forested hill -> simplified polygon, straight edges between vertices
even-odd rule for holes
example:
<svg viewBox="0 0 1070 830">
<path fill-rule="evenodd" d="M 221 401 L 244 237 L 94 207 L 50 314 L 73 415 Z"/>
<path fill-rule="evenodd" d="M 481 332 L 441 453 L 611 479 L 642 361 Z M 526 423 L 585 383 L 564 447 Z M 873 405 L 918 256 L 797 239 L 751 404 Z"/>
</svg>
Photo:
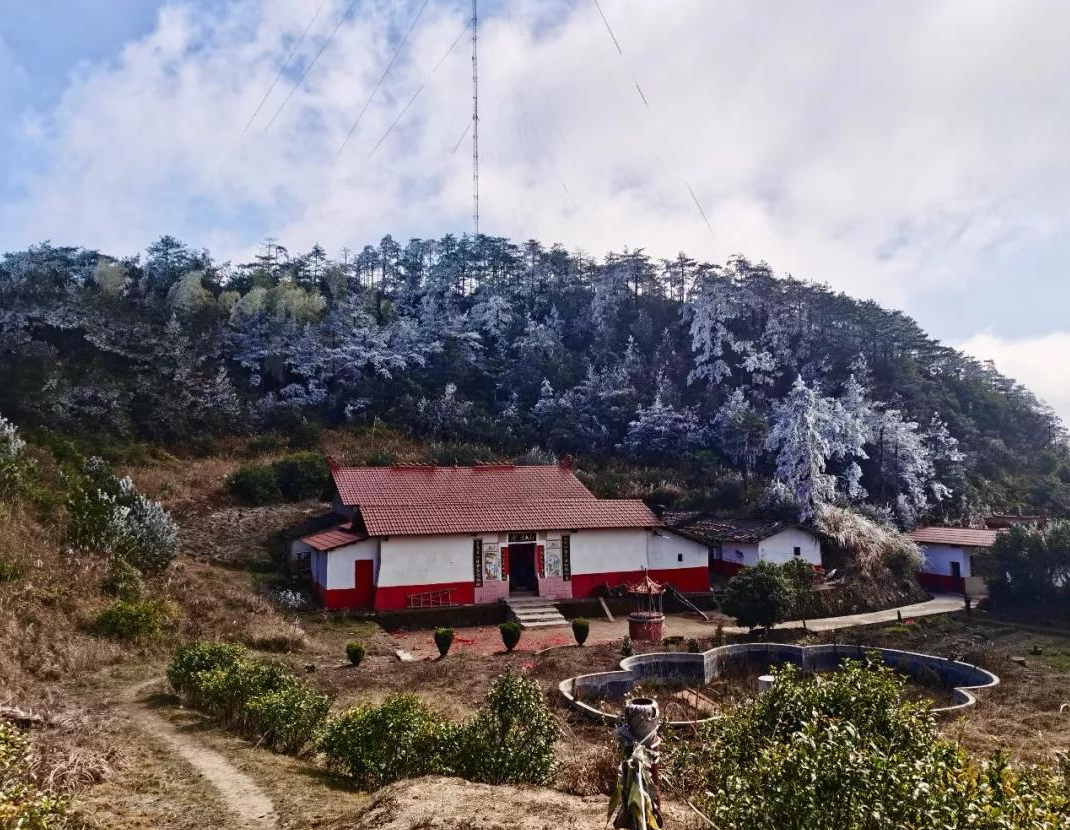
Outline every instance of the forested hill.
<svg viewBox="0 0 1070 830">
<path fill-rule="evenodd" d="M 181 444 L 236 430 L 287 428 L 301 420 L 385 422 L 431 438 L 493 445 L 498 453 L 516 453 L 536 445 L 593 459 L 625 453 L 646 464 L 692 470 L 699 479 L 753 481 L 747 492 L 762 492 L 771 481 L 773 497 L 808 507 L 829 500 L 869 502 L 907 524 L 922 517 L 971 519 L 988 509 L 1027 507 L 1061 514 L 1070 508 L 1070 478 L 1063 428 L 1051 411 L 1017 383 L 929 337 L 908 317 L 737 258 L 720 267 L 687 259 L 656 261 L 639 251 L 608 255 L 601 261 L 534 242 L 448 236 L 400 245 L 390 238 L 334 261 L 320 247 L 299 256 L 271 243 L 252 264 L 223 264 L 166 236 L 142 258 L 115 259 L 91 250 L 42 246 L 5 255 L 0 266 L 0 412 L 24 425 L 109 439 L 139 438 Z"/>
</svg>

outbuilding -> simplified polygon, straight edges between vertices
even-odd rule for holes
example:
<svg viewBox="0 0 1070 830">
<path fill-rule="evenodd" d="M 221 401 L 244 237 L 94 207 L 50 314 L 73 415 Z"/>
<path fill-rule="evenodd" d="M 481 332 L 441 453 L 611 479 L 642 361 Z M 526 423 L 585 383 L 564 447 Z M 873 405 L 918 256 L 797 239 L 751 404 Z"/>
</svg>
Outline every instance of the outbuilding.
<svg viewBox="0 0 1070 830">
<path fill-rule="evenodd" d="M 813 532 L 799 525 L 779 521 L 715 518 L 703 513 L 690 511 L 667 511 L 661 516 L 667 529 L 707 545 L 708 565 L 711 574 L 731 577 L 746 567 L 751 567 L 763 561 L 782 564 L 799 558 L 817 568 L 822 566 L 821 539 Z"/>
<path fill-rule="evenodd" d="M 994 529 L 983 529 L 928 526 L 919 528 L 909 534 L 911 539 L 921 547 L 924 558 L 922 569 L 917 575 L 919 583 L 929 591 L 960 593 L 965 590 L 967 578 L 975 576 L 975 557 L 994 543 L 998 531 Z"/>
<path fill-rule="evenodd" d="M 706 545 L 666 529 L 642 500 L 596 499 L 567 465 L 541 466 L 487 464 L 470 467 L 411 465 L 371 468 L 331 468 L 335 489 L 332 525 L 291 542 L 291 556 L 307 559 L 312 580 L 324 607 L 391 609 L 492 602 L 514 595 L 534 595 L 556 599 L 587 597 L 647 574 L 686 593 L 709 590 Z"/>
</svg>

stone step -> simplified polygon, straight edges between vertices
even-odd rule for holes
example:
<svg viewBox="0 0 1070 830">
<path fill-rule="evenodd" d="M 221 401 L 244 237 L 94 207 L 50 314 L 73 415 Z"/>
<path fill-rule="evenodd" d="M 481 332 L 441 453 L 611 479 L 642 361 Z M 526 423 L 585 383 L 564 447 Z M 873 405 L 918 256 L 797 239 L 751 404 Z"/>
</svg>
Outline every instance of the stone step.
<svg viewBox="0 0 1070 830">
<path fill-rule="evenodd" d="M 544 597 L 534 597 L 511 597 L 505 600 L 506 604 L 519 607 L 534 606 L 549 606 L 553 607 L 553 601 Z"/>
<path fill-rule="evenodd" d="M 569 625 L 568 621 L 563 618 L 559 621 L 543 621 L 526 623 L 522 621 L 520 624 L 522 629 L 526 630 L 550 628 L 555 627 L 566 627 Z"/>
</svg>

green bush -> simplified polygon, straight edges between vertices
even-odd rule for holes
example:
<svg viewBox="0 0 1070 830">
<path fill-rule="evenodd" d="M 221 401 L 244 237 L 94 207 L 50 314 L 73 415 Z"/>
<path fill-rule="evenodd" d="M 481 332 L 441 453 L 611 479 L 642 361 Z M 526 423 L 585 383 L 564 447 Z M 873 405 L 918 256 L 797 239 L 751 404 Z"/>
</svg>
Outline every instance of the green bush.
<svg viewBox="0 0 1070 830">
<path fill-rule="evenodd" d="M 194 679 L 201 708 L 226 724 L 243 730 L 249 728 L 251 722 L 246 709 L 248 701 L 256 697 L 279 691 L 296 682 L 295 678 L 280 667 L 247 659 L 244 659 L 197 674 Z"/>
<path fill-rule="evenodd" d="M 377 450 L 370 453 L 366 460 L 366 465 L 372 467 L 388 467 L 394 464 L 397 460 L 397 456 L 396 452 L 389 450 Z"/>
<path fill-rule="evenodd" d="M 764 627 L 767 636 L 769 628 L 787 619 L 795 604 L 795 593 L 782 568 L 769 562 L 760 562 L 755 566 L 744 569 L 728 582 L 722 606 L 726 614 L 735 618 L 740 625 L 750 628 Z"/>
<path fill-rule="evenodd" d="M 451 724 L 443 724 L 415 695 L 398 693 L 388 696 L 381 705 L 365 704 L 346 710 L 328 721 L 318 745 L 332 767 L 344 771 L 363 787 L 376 788 L 397 780 L 438 772 L 445 768 L 441 756 L 442 749 L 456 745 L 456 727 Z"/>
<path fill-rule="evenodd" d="M 449 651 L 455 636 L 454 628 L 440 627 L 435 629 L 434 634 L 434 641 L 441 657 L 445 657 Z"/>
<path fill-rule="evenodd" d="M 576 643 L 582 647 L 588 638 L 590 629 L 590 625 L 587 619 L 583 618 L 577 618 L 572 621 L 571 626 Z"/>
<path fill-rule="evenodd" d="M 330 485 L 331 477 L 329 466 L 322 455 L 312 452 L 303 452 L 277 460 L 271 465 L 279 488 L 284 498 L 289 501 L 299 501 L 307 499 L 320 499 L 324 497 Z"/>
<path fill-rule="evenodd" d="M 634 647 L 630 636 L 625 635 L 622 640 L 620 651 L 620 654 L 624 657 L 629 657 L 634 655 Z"/>
<path fill-rule="evenodd" d="M 101 583 L 101 589 L 104 594 L 128 601 L 135 601 L 142 598 L 144 587 L 140 571 L 124 559 L 118 558 L 113 558 L 106 574 Z"/>
<path fill-rule="evenodd" d="M 95 620 L 95 630 L 99 635 L 120 640 L 150 639 L 159 636 L 173 616 L 173 610 L 165 603 L 153 600 L 117 600 L 98 614 Z"/>
<path fill-rule="evenodd" d="M 366 648 L 364 644 L 360 642 L 352 642 L 346 645 L 346 655 L 352 665 L 358 667 L 366 655 Z"/>
<path fill-rule="evenodd" d="M 196 642 L 182 645 L 178 647 L 167 671 L 167 676 L 173 690 L 180 696 L 186 698 L 191 705 L 199 706 L 197 676 L 202 673 L 230 666 L 246 659 L 246 649 L 238 644 L 214 642 Z"/>
<path fill-rule="evenodd" d="M 227 479 L 227 486 L 230 493 L 245 504 L 254 505 L 263 505 L 283 502 L 283 496 L 276 479 L 274 471 L 270 465 L 254 464 L 247 464 L 240 468 Z"/>
<path fill-rule="evenodd" d="M 555 765 L 554 746 L 559 734 L 557 722 L 546 703 L 544 694 L 536 681 L 511 673 L 506 673 L 495 680 L 476 716 L 464 726 L 459 736 L 461 752 L 454 762 L 455 772 L 468 779 L 493 784 L 528 784 L 545 785 L 552 781 Z"/>
<path fill-rule="evenodd" d="M 259 505 L 324 497 L 330 486 L 330 471 L 324 456 L 314 452 L 303 452 L 282 458 L 268 464 L 245 464 L 227 479 L 228 490 L 236 498 L 246 504 Z"/>
<path fill-rule="evenodd" d="M 514 621 L 507 621 L 500 624 L 499 628 L 501 637 L 504 645 L 508 652 L 512 652 L 521 639 L 522 630 L 519 624 Z"/>
<path fill-rule="evenodd" d="M 851 661 L 834 673 L 805 678 L 791 665 L 779 671 L 773 688 L 702 727 L 698 741 L 679 746 L 673 759 L 674 779 L 708 816 L 711 825 L 726 830 L 773 830 L 777 828 L 806 828 L 810 830 L 912 830 L 916 828 L 959 828 L 973 830 L 1020 830 L 1065 827 L 1070 810 L 1067 768 L 1015 770 L 1002 755 L 977 764 L 957 745 L 941 737 L 927 705 L 902 701 L 903 680 L 885 666 Z"/>
<path fill-rule="evenodd" d="M 323 434 L 323 429 L 320 424 L 309 421 L 302 421 L 293 428 L 288 443 L 290 448 L 296 450 L 314 450 L 321 446 Z"/>
<path fill-rule="evenodd" d="M 687 641 L 687 651 L 690 653 L 698 653 L 702 650 L 699 641 L 695 638 L 689 638 Z"/>
<path fill-rule="evenodd" d="M 0 830 L 58 830 L 66 825 L 67 801 L 39 788 L 35 779 L 30 741 L 25 734 L 5 721 L 0 719 Z"/>
<path fill-rule="evenodd" d="M 295 680 L 274 691 L 252 696 L 246 704 L 244 714 L 245 728 L 267 745 L 277 751 L 297 755 L 311 742 L 324 722 L 330 706 L 330 698 L 315 691 L 306 684 Z"/>
</svg>

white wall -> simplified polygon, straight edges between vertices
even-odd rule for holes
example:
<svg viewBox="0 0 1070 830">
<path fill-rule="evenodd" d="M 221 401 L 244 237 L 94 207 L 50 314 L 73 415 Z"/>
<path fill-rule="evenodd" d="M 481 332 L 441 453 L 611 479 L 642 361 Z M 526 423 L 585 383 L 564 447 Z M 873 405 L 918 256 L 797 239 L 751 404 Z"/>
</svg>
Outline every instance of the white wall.
<svg viewBox="0 0 1070 830">
<path fill-rule="evenodd" d="M 660 529 L 651 533 L 648 557 L 648 566 L 651 570 L 660 569 L 708 567 L 708 550 L 705 544 Z"/>
<path fill-rule="evenodd" d="M 970 565 L 970 557 L 976 549 L 949 545 L 935 544 L 927 544 L 921 546 L 926 559 L 921 572 L 948 576 L 952 575 L 951 564 L 954 560 L 960 563 L 962 577 L 974 576 Z"/>
<path fill-rule="evenodd" d="M 404 536 L 390 537 L 381 541 L 377 586 L 427 585 L 454 582 L 473 582 L 473 536 L 465 534 L 450 535 Z"/>
<path fill-rule="evenodd" d="M 795 559 L 794 548 L 799 547 L 801 553 L 800 557 L 814 565 L 822 565 L 820 542 L 818 538 L 812 534 L 798 528 L 786 528 L 761 541 L 758 546 L 758 552 L 761 560 L 781 564 Z"/>
<path fill-rule="evenodd" d="M 759 562 L 760 551 L 757 543 L 724 542 L 722 546 L 722 560 L 728 564 L 752 567 Z"/>
<path fill-rule="evenodd" d="M 573 574 L 585 574 L 640 570 L 648 565 L 648 531 L 641 529 L 581 530 L 570 534 L 571 570 Z"/>
<path fill-rule="evenodd" d="M 319 553 L 317 558 L 326 556 L 326 584 L 322 586 L 329 589 L 351 589 L 355 587 L 355 570 L 354 563 L 359 560 L 370 560 L 376 563 L 373 567 L 373 579 L 377 576 L 379 555 L 379 539 L 372 538 L 331 550 L 325 554 Z"/>
</svg>

